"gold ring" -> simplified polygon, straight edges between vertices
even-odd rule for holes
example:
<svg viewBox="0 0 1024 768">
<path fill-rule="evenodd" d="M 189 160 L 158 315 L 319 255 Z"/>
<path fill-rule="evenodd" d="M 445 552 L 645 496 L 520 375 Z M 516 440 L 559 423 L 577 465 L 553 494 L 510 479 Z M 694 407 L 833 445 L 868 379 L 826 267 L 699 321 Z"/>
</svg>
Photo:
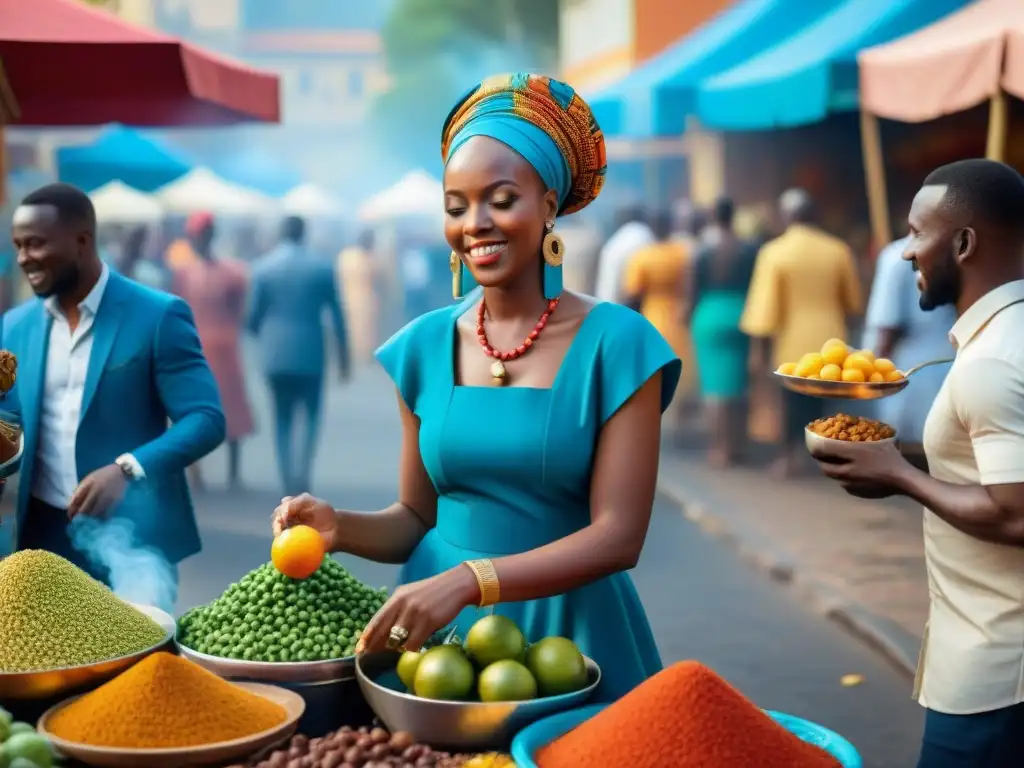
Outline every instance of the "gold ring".
<svg viewBox="0 0 1024 768">
<path fill-rule="evenodd" d="M 391 628 L 387 643 L 387 647 L 392 650 L 399 650 L 409 638 L 409 631 L 402 627 L 396 625 Z"/>
</svg>

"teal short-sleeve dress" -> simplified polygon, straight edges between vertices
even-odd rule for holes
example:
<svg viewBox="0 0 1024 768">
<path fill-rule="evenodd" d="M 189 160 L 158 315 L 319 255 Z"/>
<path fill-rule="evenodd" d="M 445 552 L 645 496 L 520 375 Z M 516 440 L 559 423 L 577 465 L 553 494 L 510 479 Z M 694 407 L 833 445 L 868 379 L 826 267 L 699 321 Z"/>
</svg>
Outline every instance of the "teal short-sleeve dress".
<svg viewBox="0 0 1024 768">
<path fill-rule="evenodd" d="M 613 303 L 597 303 L 583 320 L 551 388 L 456 386 L 455 379 L 456 320 L 468 308 L 465 302 L 422 315 L 377 350 L 378 359 L 394 381 L 402 398 L 420 420 L 420 453 L 438 495 L 436 526 L 426 534 L 402 569 L 402 583 L 425 579 L 472 559 L 500 557 L 532 550 L 578 531 L 590 523 L 590 486 L 594 450 L 600 429 L 653 375 L 662 371 L 662 407 L 669 405 L 680 377 L 681 364 L 657 330 L 635 311 Z M 526 602 L 500 604 L 493 610 L 515 620 L 531 642 L 552 634 L 570 637 L 603 668 L 603 681 L 597 696 L 601 701 L 613 701 L 662 668 L 661 661 L 647 617 L 629 575 L 617 573 L 563 595 Z M 462 637 L 475 620 L 492 609 L 469 607 L 455 619 Z"/>
</svg>

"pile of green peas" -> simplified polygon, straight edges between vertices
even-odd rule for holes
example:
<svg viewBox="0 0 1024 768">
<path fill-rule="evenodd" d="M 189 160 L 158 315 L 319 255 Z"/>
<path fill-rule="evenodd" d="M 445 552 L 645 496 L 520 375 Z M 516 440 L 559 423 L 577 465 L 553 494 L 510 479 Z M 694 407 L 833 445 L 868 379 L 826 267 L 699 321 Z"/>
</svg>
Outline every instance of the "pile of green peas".
<svg viewBox="0 0 1024 768">
<path fill-rule="evenodd" d="M 215 657 L 264 662 L 302 662 L 338 659 L 354 655 L 356 644 L 365 626 L 388 598 L 387 588 L 375 589 L 360 582 L 328 555 L 318 570 L 307 579 L 297 580 L 283 575 L 270 563 L 264 564 L 230 586 L 223 595 L 207 605 L 190 610 L 178 622 L 178 640 L 185 647 Z"/>
</svg>

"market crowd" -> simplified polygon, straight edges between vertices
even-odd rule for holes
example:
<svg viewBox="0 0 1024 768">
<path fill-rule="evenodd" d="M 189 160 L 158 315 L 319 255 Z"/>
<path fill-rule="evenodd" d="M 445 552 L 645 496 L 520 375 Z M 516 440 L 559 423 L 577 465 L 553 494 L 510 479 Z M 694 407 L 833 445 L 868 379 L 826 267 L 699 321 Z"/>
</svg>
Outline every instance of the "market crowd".
<svg viewBox="0 0 1024 768">
<path fill-rule="evenodd" d="M 545 161 L 490 139 L 494 126 L 446 126 L 446 230 L 457 302 L 424 313 L 422 248 L 405 265 L 403 312 L 413 320 L 377 352 L 399 391 L 405 444 L 420 447 L 420 424 L 439 440 L 438 418 L 448 419 L 444 440 L 481 440 L 473 398 L 498 396 L 511 378 L 532 398 L 572 394 L 594 418 L 553 424 L 566 441 L 601 446 L 597 453 L 560 466 L 568 490 L 592 476 L 606 479 L 588 491 L 522 490 L 445 444 L 400 467 L 401 502 L 372 515 L 343 511 L 307 494 L 331 340 L 344 378 L 350 372 L 352 325 L 372 348 L 384 299 L 369 268 L 360 312 L 346 313 L 337 275 L 347 260 L 364 263 L 374 245 L 367 236 L 333 262 L 310 254 L 302 219 L 285 219 L 276 245 L 249 265 L 216 256 L 214 216 L 196 213 L 162 260 L 138 260 L 139 235 L 126 240 L 127 256 L 104 260 L 93 207 L 86 193 L 65 184 L 46 185 L 25 197 L 14 213 L 12 235 L 18 263 L 35 297 L 3 314 L 0 345 L 18 358 L 17 383 L 1 404 L 5 419 L 25 430 L 15 516 L 0 527 L 0 551 L 40 549 L 60 554 L 100 580 L 110 580 L 112 563 L 94 540 L 102 519 L 125 523 L 137 544 L 160 553 L 176 583 L 175 566 L 201 548 L 190 493 L 204 482 L 197 469 L 203 457 L 226 440 L 229 450 L 229 483 L 238 484 L 242 439 L 253 430 L 240 354 L 241 337 L 251 332 L 271 391 L 284 501 L 275 514 L 277 530 L 299 521 L 318 528 L 331 549 L 406 565 L 401 586 L 369 625 L 360 644 L 381 644 L 398 631 L 419 640 L 495 592 L 523 609 L 515 618 L 525 626 L 550 621 L 548 594 L 573 594 L 580 617 L 615 609 L 622 636 L 602 630 L 587 652 L 618 657 L 620 694 L 659 668 L 657 654 L 635 597 L 613 578 L 635 564 L 646 531 L 645 515 L 620 515 L 652 495 L 662 410 L 672 431 L 690 430 L 702 404 L 711 436 L 708 459 L 723 468 L 742 460 L 749 427 L 745 404 L 759 377 L 832 337 L 846 338 L 864 303 L 852 249 L 817 223 L 814 199 L 803 189 L 788 190 L 779 200 L 780 234 L 740 233 L 732 201 L 722 197 L 708 212 L 681 205 L 672 213 L 628 212 L 606 240 L 569 225 L 556 231 L 554 217 L 592 201 L 601 189 L 584 156 L 571 158 L 572 176 L 548 178 Z M 942 167 L 927 177 L 909 209 L 907 234 L 881 251 L 868 297 L 862 345 L 904 367 L 942 356 L 956 361 L 914 382 L 911 392 L 885 401 L 879 415 L 927 458 L 924 472 L 893 447 L 867 452 L 821 448 L 810 459 L 855 497 L 907 496 L 923 504 L 932 608 L 914 694 L 928 710 L 921 768 L 1012 766 L 1024 751 L 1024 600 L 1020 589 L 1024 562 L 1024 362 L 1017 337 L 1024 315 L 1024 178 L 993 160 L 965 160 Z M 463 508 L 439 491 L 452 481 L 434 461 L 447 450 L 445 473 L 466 473 L 478 504 L 526 492 L 517 505 L 498 504 L 488 514 L 495 526 L 522 532 L 521 555 L 481 560 L 473 555 L 500 549 L 488 525 L 466 529 Z M 779 399 L 779 473 L 792 473 L 803 459 L 801 429 L 821 411 L 821 402 L 787 395 Z M 566 533 L 556 521 L 520 517 L 539 503 L 579 510 L 578 541 L 544 555 L 544 541 Z M 538 202 L 527 212 L 478 213 L 494 192 L 480 166 Z M 490 447 L 512 467 L 533 435 L 526 430 Z M 436 357 L 454 327 L 460 393 L 449 402 L 451 364 Z M 564 355 L 519 362 L 544 341 L 562 347 Z M 514 330 L 537 311 L 527 344 L 516 342 Z M 594 492 L 609 500 L 605 520 L 588 509 Z M 534 233 L 544 241 L 542 270 L 535 270 Z M 594 140 L 583 123 L 571 127 L 581 146 Z M 534 289 L 517 295 L 506 287 L 529 279 Z M 308 428 L 297 442 L 295 416 L 301 411 Z M 584 584 L 603 584 L 610 593 L 577 591 Z M 618 647 L 634 649 L 626 664 Z"/>
</svg>

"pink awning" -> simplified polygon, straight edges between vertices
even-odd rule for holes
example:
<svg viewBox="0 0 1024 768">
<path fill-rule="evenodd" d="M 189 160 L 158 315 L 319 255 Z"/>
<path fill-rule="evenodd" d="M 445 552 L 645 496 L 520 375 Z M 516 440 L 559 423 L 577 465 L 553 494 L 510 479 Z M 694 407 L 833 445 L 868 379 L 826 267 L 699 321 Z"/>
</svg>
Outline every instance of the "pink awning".
<svg viewBox="0 0 1024 768">
<path fill-rule="evenodd" d="M 0 62 L 19 109 L 21 125 L 85 125 L 119 122 L 136 126 L 221 125 L 250 121 L 279 122 L 279 78 L 202 49 L 162 33 L 138 27 L 75 0 L 0 0 Z"/>
<path fill-rule="evenodd" d="M 912 34 L 887 44 L 864 50 L 858 57 L 860 80 L 860 103 L 864 109 L 879 116 L 904 122 L 919 122 L 966 110 L 991 98 L 1000 88 L 1019 98 L 1024 98 L 1024 0 L 979 0 L 970 6 Z"/>
</svg>

